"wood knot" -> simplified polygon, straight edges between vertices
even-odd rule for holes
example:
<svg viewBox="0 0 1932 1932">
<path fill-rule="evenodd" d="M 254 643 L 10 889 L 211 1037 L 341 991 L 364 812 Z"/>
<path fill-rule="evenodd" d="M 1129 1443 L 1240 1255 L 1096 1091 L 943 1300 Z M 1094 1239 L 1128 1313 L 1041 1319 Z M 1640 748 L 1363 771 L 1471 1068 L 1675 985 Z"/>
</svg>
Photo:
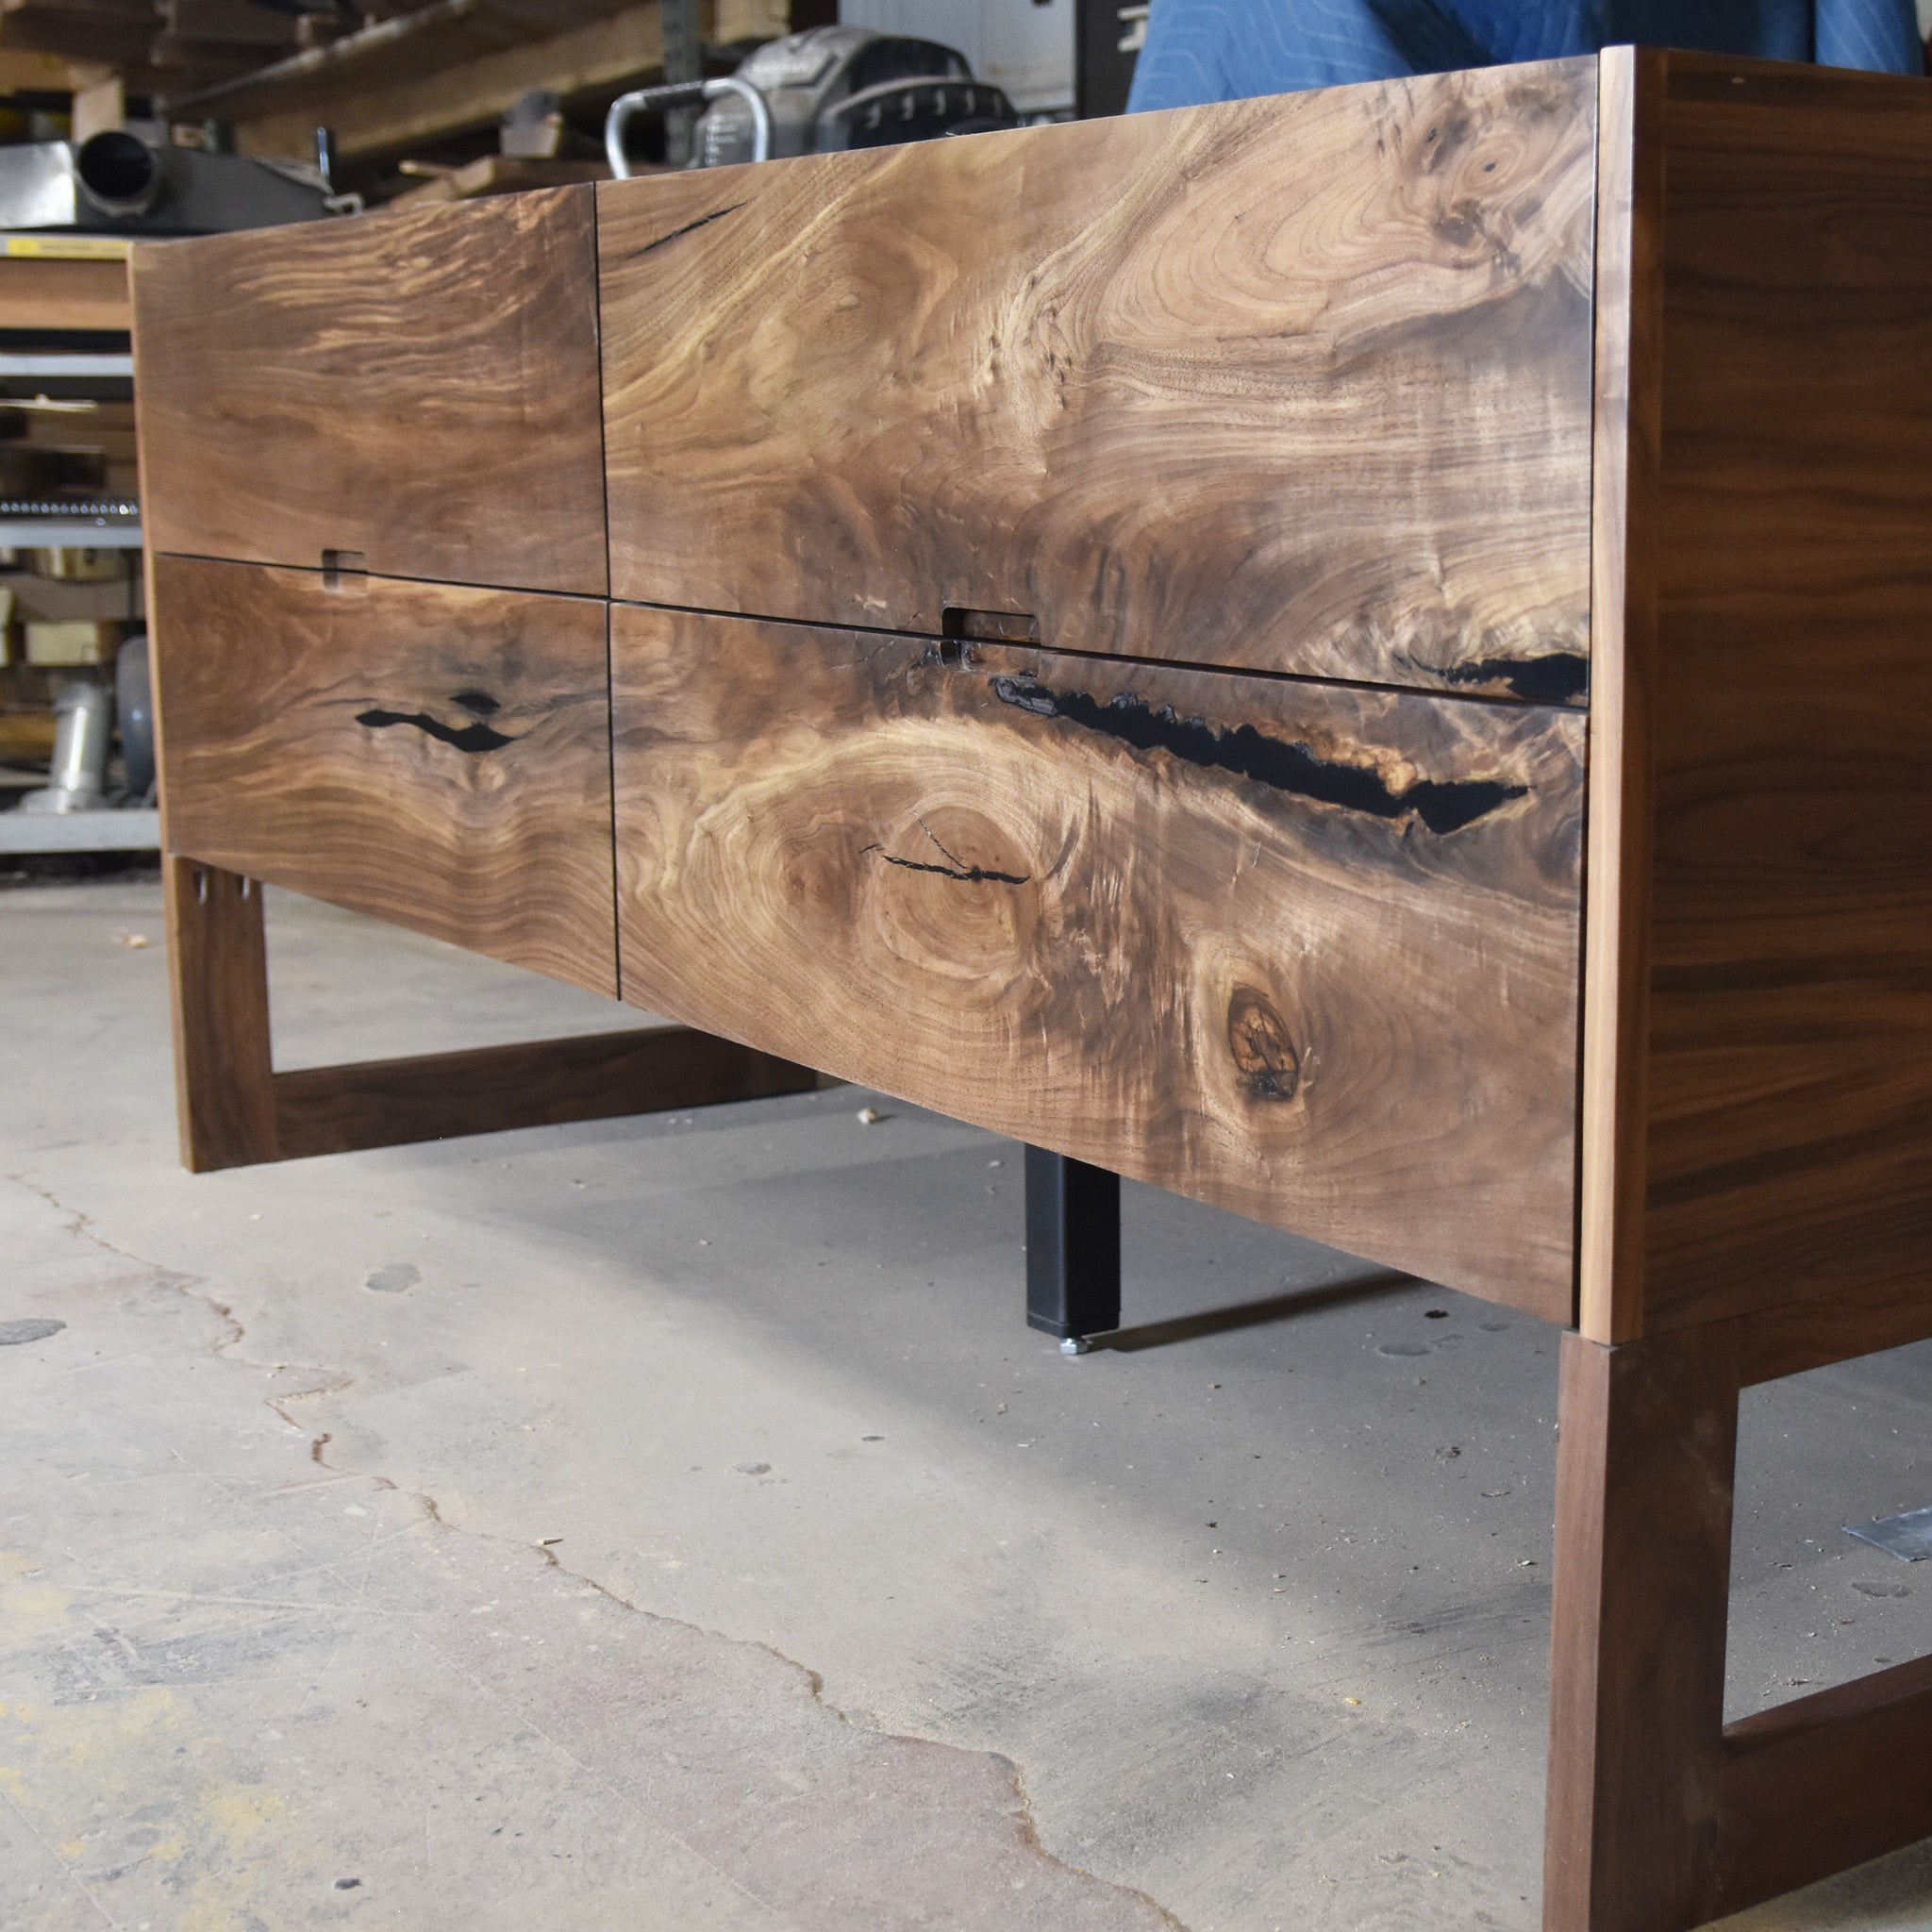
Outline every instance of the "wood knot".
<svg viewBox="0 0 1932 1932">
<path fill-rule="evenodd" d="M 1279 1015 L 1262 994 L 1249 987 L 1238 987 L 1231 997 L 1227 1016 L 1227 1038 L 1232 1056 L 1252 1098 L 1272 1103 L 1293 1100 L 1299 1085 L 1299 1056 Z"/>
</svg>

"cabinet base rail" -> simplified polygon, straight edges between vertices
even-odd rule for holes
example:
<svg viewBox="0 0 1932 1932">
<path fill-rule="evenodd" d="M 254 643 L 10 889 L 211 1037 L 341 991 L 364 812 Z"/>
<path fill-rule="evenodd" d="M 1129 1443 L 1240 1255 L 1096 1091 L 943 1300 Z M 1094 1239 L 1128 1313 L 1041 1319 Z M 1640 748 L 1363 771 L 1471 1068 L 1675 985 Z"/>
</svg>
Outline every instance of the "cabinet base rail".
<svg viewBox="0 0 1932 1932">
<path fill-rule="evenodd" d="M 259 885 L 223 869 L 169 854 L 163 861 L 169 933 L 178 1110 L 184 1163 L 194 1172 L 423 1141 L 448 1137 L 706 1106 L 807 1091 L 819 1084 L 815 1071 L 691 1028 L 665 1026 L 280 1072 L 272 1061 L 266 943 Z"/>
</svg>

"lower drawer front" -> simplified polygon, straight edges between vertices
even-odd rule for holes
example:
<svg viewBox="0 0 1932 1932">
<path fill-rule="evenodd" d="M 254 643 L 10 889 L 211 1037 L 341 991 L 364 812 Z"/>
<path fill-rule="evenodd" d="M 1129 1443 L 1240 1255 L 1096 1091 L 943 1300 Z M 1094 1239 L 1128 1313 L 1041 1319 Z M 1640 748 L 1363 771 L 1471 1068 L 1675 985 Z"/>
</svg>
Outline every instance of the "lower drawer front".
<svg viewBox="0 0 1932 1932">
<path fill-rule="evenodd" d="M 171 850 L 351 908 L 610 995 L 616 991 L 609 785 L 607 606 L 597 601 L 162 557 L 154 561 L 154 611 L 166 841 Z"/>
<path fill-rule="evenodd" d="M 1557 1320 L 1571 1315 L 1584 716 L 1573 712 L 617 606 L 611 621 L 623 997 L 955 1115 Z"/>
</svg>

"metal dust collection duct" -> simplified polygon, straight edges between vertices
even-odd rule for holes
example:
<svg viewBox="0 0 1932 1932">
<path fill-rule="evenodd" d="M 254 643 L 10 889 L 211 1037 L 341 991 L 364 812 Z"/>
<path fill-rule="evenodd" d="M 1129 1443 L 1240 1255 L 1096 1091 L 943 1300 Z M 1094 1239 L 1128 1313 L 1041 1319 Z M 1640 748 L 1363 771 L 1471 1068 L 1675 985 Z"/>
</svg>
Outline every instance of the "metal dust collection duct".
<svg viewBox="0 0 1932 1932">
<path fill-rule="evenodd" d="M 158 236 L 209 233 L 319 219 L 328 213 L 326 189 L 313 167 L 182 148 L 149 141 L 126 128 L 98 132 L 78 145 L 63 141 L 0 147 L 0 230 L 18 232 L 58 230 Z"/>
</svg>

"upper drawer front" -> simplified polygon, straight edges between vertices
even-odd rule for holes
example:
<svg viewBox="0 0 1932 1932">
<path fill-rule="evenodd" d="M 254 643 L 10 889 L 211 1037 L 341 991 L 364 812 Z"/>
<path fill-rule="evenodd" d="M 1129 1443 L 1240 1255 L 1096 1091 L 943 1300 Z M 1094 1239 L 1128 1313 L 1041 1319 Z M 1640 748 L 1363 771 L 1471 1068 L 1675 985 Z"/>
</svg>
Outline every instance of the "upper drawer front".
<svg viewBox="0 0 1932 1932">
<path fill-rule="evenodd" d="M 347 580 L 336 591 L 319 574 L 160 557 L 153 564 L 165 836 L 168 849 L 342 905 L 610 995 L 615 993 L 606 606 L 591 601 L 379 579 Z"/>
<path fill-rule="evenodd" d="M 606 185 L 598 192 L 614 595 L 636 601 L 937 632 L 948 608 L 1028 614 L 1048 645 L 1543 698 L 1579 697 L 1587 668 L 1595 63 L 1585 58 Z"/>
<path fill-rule="evenodd" d="M 612 622 L 621 953 L 625 998 L 989 1126 L 1557 1319 L 1571 1319 L 1583 716 L 1562 709 L 1445 699 L 617 606 Z"/>
<path fill-rule="evenodd" d="M 315 567 L 325 549 L 359 553 L 372 572 L 599 595 L 607 589 L 591 192 L 585 188 L 143 247 L 135 256 L 137 393 L 146 527 L 156 550 Z"/>
</svg>

